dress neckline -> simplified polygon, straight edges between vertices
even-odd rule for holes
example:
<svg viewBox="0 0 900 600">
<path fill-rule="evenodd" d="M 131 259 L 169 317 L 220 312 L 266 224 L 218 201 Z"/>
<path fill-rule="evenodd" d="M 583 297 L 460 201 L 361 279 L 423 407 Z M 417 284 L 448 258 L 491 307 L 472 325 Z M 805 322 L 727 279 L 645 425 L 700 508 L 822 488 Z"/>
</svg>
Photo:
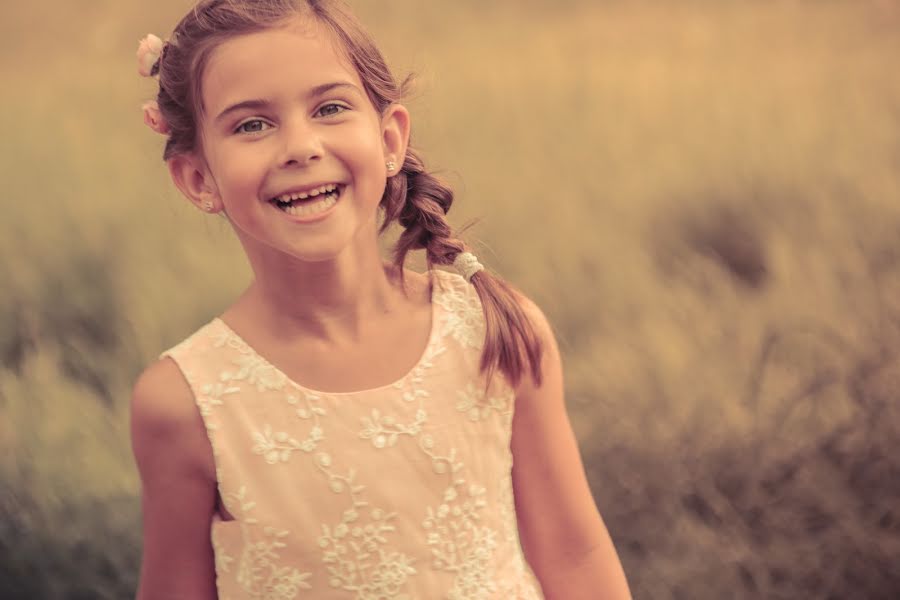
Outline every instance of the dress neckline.
<svg viewBox="0 0 900 600">
<path fill-rule="evenodd" d="M 271 369 L 290 386 L 303 392 L 320 396 L 352 396 L 378 392 L 394 388 L 402 388 L 406 382 L 421 366 L 430 354 L 436 341 L 438 329 L 438 313 L 436 300 L 439 293 L 440 282 L 438 274 L 439 270 L 431 269 L 430 274 L 430 310 L 431 318 L 427 343 L 416 362 L 403 376 L 392 382 L 361 390 L 338 392 L 318 390 L 303 385 L 296 381 L 262 355 L 223 320 L 218 316 L 212 319 L 211 323 L 218 326 L 240 345 L 239 350 L 243 353 L 251 355 L 263 365 Z"/>
</svg>

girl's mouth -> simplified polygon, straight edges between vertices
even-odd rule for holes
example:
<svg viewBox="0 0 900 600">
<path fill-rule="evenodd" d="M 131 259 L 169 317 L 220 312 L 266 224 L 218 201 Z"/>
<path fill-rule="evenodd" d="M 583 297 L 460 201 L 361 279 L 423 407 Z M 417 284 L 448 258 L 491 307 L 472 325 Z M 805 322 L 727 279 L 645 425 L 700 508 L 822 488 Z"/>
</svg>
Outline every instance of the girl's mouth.
<svg viewBox="0 0 900 600">
<path fill-rule="evenodd" d="M 269 201 L 278 209 L 292 216 L 304 217 L 322 213 L 326 211 L 336 204 L 345 187 L 343 184 L 328 185 L 329 190 L 315 195 L 304 198 L 299 198 L 296 194 L 292 199 L 285 201 L 286 197 L 276 198 Z"/>
</svg>

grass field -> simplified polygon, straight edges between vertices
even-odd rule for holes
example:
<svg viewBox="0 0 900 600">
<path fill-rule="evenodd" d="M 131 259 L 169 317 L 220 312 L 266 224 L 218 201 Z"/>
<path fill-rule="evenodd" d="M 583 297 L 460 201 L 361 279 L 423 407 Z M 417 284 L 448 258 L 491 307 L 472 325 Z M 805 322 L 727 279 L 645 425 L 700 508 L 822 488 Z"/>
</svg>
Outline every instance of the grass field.
<svg viewBox="0 0 900 600">
<path fill-rule="evenodd" d="M 567 399 L 594 493 L 624 563 L 636 599 L 756 598 L 893 599 L 900 597 L 900 205 L 900 4 L 886 0 L 700 1 L 431 2 L 362 0 L 353 3 L 399 74 L 418 72 L 419 88 L 411 99 L 414 143 L 458 190 L 451 222 L 481 221 L 467 235 L 484 261 L 541 304 L 556 328 L 566 368 Z M 5 598 L 125 598 L 134 592 L 140 553 L 138 482 L 128 440 L 128 396 L 135 377 L 157 355 L 223 309 L 248 282 L 250 271 L 227 223 L 198 214 L 175 193 L 161 161 L 162 141 L 142 125 L 139 105 L 154 94 L 153 83 L 135 75 L 134 49 L 148 30 L 165 37 L 189 2 L 92 0 L 84 3 L 11 4 L 0 27 L 3 216 L 0 229 L 0 593 Z"/>
</svg>

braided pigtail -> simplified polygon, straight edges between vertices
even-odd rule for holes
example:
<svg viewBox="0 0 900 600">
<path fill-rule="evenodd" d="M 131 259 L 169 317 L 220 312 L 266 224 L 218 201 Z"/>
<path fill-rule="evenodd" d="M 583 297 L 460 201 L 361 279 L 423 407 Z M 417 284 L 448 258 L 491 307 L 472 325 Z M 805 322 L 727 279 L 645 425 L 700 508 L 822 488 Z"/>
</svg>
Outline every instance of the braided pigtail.
<svg viewBox="0 0 900 600">
<path fill-rule="evenodd" d="M 455 236 L 445 217 L 453 202 L 453 191 L 437 177 L 426 171 L 423 163 L 415 150 L 409 148 L 400 172 L 389 179 L 383 200 L 385 216 L 380 232 L 383 232 L 395 219 L 404 229 L 394 248 L 394 265 L 402 275 L 406 256 L 410 250 L 425 249 L 428 269 L 438 265 L 452 265 L 458 256 L 467 250 L 466 244 Z M 541 384 L 541 366 L 542 346 L 533 324 L 523 310 L 519 294 L 510 284 L 483 269 L 471 275 L 470 280 L 480 298 L 484 313 L 486 334 L 479 367 L 490 383 L 496 369 L 500 370 L 515 388 L 528 370 L 537 385 Z"/>
</svg>

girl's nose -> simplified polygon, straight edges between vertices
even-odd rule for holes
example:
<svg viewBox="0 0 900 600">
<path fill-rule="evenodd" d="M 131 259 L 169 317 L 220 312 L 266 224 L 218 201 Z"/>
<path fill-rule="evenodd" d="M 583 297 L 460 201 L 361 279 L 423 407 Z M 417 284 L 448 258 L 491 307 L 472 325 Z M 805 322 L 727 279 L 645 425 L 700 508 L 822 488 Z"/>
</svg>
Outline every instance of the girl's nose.
<svg viewBox="0 0 900 600">
<path fill-rule="evenodd" d="M 315 127 L 307 124 L 294 124 L 289 126 L 285 126 L 282 131 L 284 143 L 278 162 L 279 166 L 304 166 L 310 163 L 321 159 L 324 153 L 322 141 Z"/>
</svg>

